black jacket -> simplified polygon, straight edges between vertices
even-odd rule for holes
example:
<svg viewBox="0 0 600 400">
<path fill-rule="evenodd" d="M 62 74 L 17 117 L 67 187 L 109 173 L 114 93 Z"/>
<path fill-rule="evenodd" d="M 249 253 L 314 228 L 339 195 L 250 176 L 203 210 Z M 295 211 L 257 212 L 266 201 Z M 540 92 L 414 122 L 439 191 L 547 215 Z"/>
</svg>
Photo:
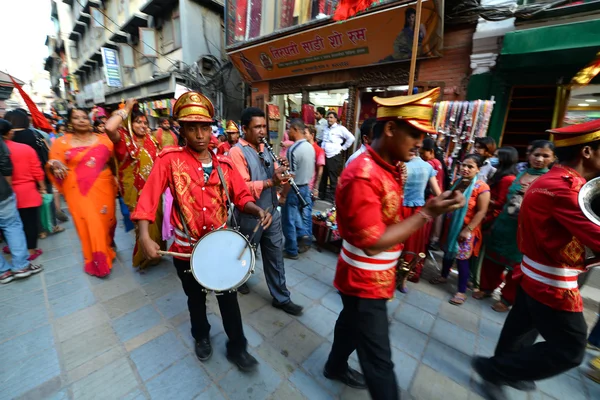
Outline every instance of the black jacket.
<svg viewBox="0 0 600 400">
<path fill-rule="evenodd" d="M 0 139 L 0 201 L 4 201 L 11 196 L 13 192 L 11 187 L 8 183 L 5 177 L 11 177 L 13 172 L 13 168 L 11 160 L 9 151 L 6 145 L 2 139 Z"/>
</svg>

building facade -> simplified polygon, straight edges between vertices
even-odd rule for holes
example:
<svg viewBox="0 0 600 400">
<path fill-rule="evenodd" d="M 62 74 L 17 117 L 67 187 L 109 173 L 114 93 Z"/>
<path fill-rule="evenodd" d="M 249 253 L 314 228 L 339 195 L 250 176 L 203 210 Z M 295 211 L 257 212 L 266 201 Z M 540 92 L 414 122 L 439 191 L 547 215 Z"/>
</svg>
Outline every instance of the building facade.
<svg viewBox="0 0 600 400">
<path fill-rule="evenodd" d="M 282 116 L 291 117 L 301 116 L 309 123 L 314 109 L 321 106 L 339 112 L 342 122 L 355 133 L 364 119 L 375 115 L 374 96 L 391 96 L 407 94 L 416 13 L 414 1 L 378 1 L 365 11 L 342 22 L 333 21 L 337 0 L 307 0 L 263 2 L 228 0 L 226 4 L 227 52 L 246 81 L 251 85 L 250 102 L 259 108 L 269 104 L 277 105 Z M 422 14 L 418 30 L 419 39 L 415 83 L 418 91 L 441 86 L 444 100 L 464 100 L 470 70 L 470 56 L 475 23 L 459 24 L 444 24 L 445 1 L 422 1 Z M 285 118 L 280 117 L 278 132 L 283 132 Z"/>
<path fill-rule="evenodd" d="M 61 33 L 56 36 L 63 40 L 68 87 L 63 97 L 73 100 L 80 108 L 95 105 L 115 106 L 123 100 L 131 97 L 156 107 L 158 111 L 167 111 L 175 94 L 187 88 L 202 91 L 214 101 L 218 117 L 225 118 L 239 114 L 243 104 L 243 84 L 237 73 L 227 59 L 224 50 L 223 2 L 216 0 L 64 0 L 54 0 L 56 4 L 56 16 Z"/>
<path fill-rule="evenodd" d="M 513 4 L 514 17 L 493 23 L 480 18 L 473 39 L 473 52 L 471 56 L 471 65 L 473 72 L 468 89 L 468 99 L 493 98 L 496 102 L 488 132 L 500 145 L 513 146 L 524 156 L 528 143 L 537 139 L 550 139 L 547 129 L 600 117 L 600 82 L 597 78 L 585 86 L 574 84 L 571 79 L 583 68 L 595 59 L 600 48 L 600 1 L 574 1 L 543 9 L 549 2 L 533 1 L 518 1 Z M 501 0 L 488 0 L 481 3 L 490 8 L 508 4 Z"/>
</svg>

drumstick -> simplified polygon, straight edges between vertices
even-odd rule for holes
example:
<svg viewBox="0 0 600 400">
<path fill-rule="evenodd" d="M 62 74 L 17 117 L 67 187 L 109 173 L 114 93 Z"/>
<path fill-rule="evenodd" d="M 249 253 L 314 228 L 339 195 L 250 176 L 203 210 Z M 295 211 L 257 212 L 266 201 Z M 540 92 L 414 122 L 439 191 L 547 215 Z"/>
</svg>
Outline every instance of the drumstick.
<svg viewBox="0 0 600 400">
<path fill-rule="evenodd" d="M 243 248 L 239 256 L 238 255 L 238 260 L 241 260 L 242 257 L 247 248 L 249 243 L 252 243 L 252 241 L 254 238 L 261 224 L 261 223 L 260 219 L 257 224 L 253 230 L 252 234 L 249 239 L 248 241 Z M 270 212 L 271 206 L 270 206 L 265 210 L 265 214 L 266 213 Z"/>
<path fill-rule="evenodd" d="M 182 253 L 166 251 L 159 250 L 158 249 L 157 254 L 162 255 L 168 255 L 185 258 L 191 258 L 191 254 Z"/>
</svg>

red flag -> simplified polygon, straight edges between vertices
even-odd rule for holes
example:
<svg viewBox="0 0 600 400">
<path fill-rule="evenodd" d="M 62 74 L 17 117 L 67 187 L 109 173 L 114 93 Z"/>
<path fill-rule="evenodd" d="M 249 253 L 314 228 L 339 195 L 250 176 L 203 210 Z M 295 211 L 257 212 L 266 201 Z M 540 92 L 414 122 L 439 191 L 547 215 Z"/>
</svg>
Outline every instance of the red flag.
<svg viewBox="0 0 600 400">
<path fill-rule="evenodd" d="M 31 114 L 32 119 L 32 123 L 36 129 L 40 129 L 48 133 L 54 130 L 41 111 L 37 107 L 29 96 L 23 89 L 14 79 L 10 74 L 9 76 L 14 85 L 18 90 L 21 96 L 25 102 Z"/>
<path fill-rule="evenodd" d="M 363 11 L 370 7 L 375 0 L 340 0 L 334 13 L 333 18 L 336 21 L 342 21 L 354 16 L 358 13 Z"/>
</svg>

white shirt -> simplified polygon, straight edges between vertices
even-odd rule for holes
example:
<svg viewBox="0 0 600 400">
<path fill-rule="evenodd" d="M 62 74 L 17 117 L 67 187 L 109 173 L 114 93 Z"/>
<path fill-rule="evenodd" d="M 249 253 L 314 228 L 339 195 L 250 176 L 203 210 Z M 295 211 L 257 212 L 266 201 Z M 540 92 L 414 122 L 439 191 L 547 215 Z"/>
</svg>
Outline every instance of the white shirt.
<svg viewBox="0 0 600 400">
<path fill-rule="evenodd" d="M 323 140 L 323 134 L 324 130 L 328 125 L 326 118 L 322 118 L 317 121 L 315 128 L 317 133 L 316 134 L 316 138 L 319 142 Z"/>
<path fill-rule="evenodd" d="M 327 158 L 332 158 L 351 147 L 355 139 L 353 135 L 343 126 L 336 123 L 336 124 L 325 128 L 323 134 L 323 141 L 321 146 L 325 152 Z"/>
<path fill-rule="evenodd" d="M 349 163 L 362 154 L 364 154 L 367 150 L 366 146 L 363 143 L 360 148 L 349 157 L 345 165 L 346 167 L 350 164 Z"/>
</svg>

